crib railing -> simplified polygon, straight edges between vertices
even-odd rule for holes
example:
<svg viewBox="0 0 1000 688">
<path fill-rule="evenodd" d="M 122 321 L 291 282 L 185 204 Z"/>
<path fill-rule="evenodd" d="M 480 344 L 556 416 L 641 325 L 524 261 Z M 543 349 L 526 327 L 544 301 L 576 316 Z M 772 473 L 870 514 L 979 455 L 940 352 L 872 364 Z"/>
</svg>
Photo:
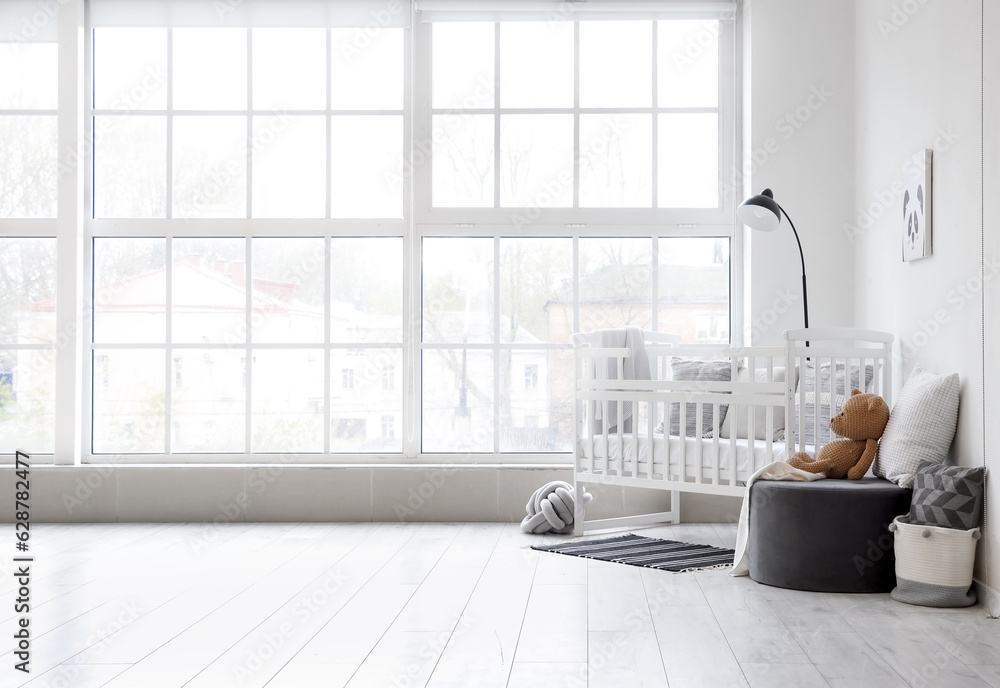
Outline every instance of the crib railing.
<svg viewBox="0 0 1000 688">
<path fill-rule="evenodd" d="M 625 359 L 632 354 L 626 349 L 577 347 L 577 412 L 580 443 L 585 451 L 578 469 L 587 474 L 657 482 L 659 486 L 682 485 L 687 489 L 730 487 L 727 494 L 739 494 L 748 475 L 773 456 L 776 417 L 785 420 L 785 385 L 773 376 L 783 363 L 784 350 L 780 347 L 726 348 L 648 347 L 653 380 L 621 380 Z M 670 377 L 673 359 L 725 361 L 731 378 L 726 381 L 677 380 Z M 763 421 L 765 446 L 763 457 L 749 450 L 747 467 L 740 469 L 736 461 L 740 427 L 757 428 L 759 419 Z M 722 444 L 729 444 L 729 465 L 722 464 Z M 614 408 L 611 418 L 628 420 L 612 424 L 603 422 Z M 724 422 L 733 430 L 723 437 Z M 653 439 L 659 434 L 666 438 L 661 443 Z M 641 440 L 647 450 L 643 461 Z M 603 373 L 609 369 L 617 374 L 609 376 Z"/>
<path fill-rule="evenodd" d="M 813 452 L 816 445 L 828 442 L 829 422 L 855 388 L 879 394 L 891 405 L 891 334 L 843 328 L 786 331 L 784 347 L 681 347 L 677 336 L 644 332 L 652 380 L 624 380 L 625 362 L 633 353 L 627 348 L 593 347 L 589 335 L 575 335 L 576 377 L 574 472 L 578 492 L 582 483 L 606 483 L 671 491 L 671 512 L 588 522 L 589 526 L 606 527 L 679 520 L 679 491 L 742 496 L 746 481 L 755 470 L 776 459 L 787 459 L 795 450 Z M 729 381 L 675 380 L 671 378 L 675 360 L 723 361 L 729 370 Z M 745 451 L 742 466 L 737 458 Z"/>
<path fill-rule="evenodd" d="M 786 443 L 796 451 L 812 451 L 830 439 L 829 423 L 850 396 L 853 388 L 883 396 L 891 409 L 892 375 L 891 347 L 894 336 L 882 332 L 849 328 L 793 329 L 785 332 L 785 359 L 793 363 L 799 372 L 799 383 L 796 388 L 790 381 L 786 388 L 790 421 L 786 426 Z"/>
</svg>

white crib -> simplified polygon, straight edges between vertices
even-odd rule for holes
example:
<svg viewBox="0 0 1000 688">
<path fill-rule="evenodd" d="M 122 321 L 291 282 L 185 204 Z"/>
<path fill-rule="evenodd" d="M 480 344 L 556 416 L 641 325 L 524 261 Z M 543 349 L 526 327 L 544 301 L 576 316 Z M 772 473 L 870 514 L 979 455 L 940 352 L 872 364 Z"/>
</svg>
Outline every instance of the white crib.
<svg viewBox="0 0 1000 688">
<path fill-rule="evenodd" d="M 679 492 L 742 496 L 748 476 L 767 463 L 784 460 L 797 450 L 814 454 L 814 445 L 829 442 L 829 423 L 854 387 L 883 396 L 891 408 L 891 333 L 844 328 L 786 330 L 784 347 L 684 347 L 676 335 L 644 332 L 652 379 L 638 380 L 623 379 L 625 360 L 633 354 L 628 348 L 600 348 L 591 333 L 574 335 L 576 381 L 574 467 L 576 497 L 575 534 L 598 528 L 626 527 L 659 522 L 680 523 Z M 650 488 L 671 491 L 670 511 L 607 519 L 583 520 L 582 493 L 587 484 Z M 677 381 L 670 376 L 675 358 L 680 366 L 685 361 L 713 361 L 714 370 L 729 368 L 729 381 Z M 625 419 L 608 428 L 611 419 Z"/>
</svg>

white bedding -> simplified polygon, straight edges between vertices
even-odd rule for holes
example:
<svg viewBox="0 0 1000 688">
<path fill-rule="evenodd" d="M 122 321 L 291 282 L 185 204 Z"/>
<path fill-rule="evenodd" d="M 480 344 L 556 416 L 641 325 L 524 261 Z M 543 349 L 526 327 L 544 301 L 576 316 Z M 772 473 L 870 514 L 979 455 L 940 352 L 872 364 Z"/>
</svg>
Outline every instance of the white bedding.
<svg viewBox="0 0 1000 688">
<path fill-rule="evenodd" d="M 718 439 L 718 450 L 712 438 L 678 437 L 655 434 L 652 441 L 654 466 L 662 466 L 667 458 L 669 449 L 669 463 L 672 468 L 671 473 L 677 474 L 683 456 L 685 466 L 692 471 L 698 466 L 698 453 L 700 447 L 702 468 L 707 475 L 716 464 L 716 451 L 720 457 L 719 467 L 721 471 L 731 471 L 733 450 L 735 450 L 737 473 L 746 473 L 751 450 L 753 455 L 753 465 L 758 468 L 774 461 L 785 461 L 786 449 L 784 442 L 772 442 L 772 455 L 767 457 L 767 440 L 753 440 L 752 450 L 748 439 L 736 439 L 733 447 L 729 439 Z M 624 435 L 622 443 L 616 434 L 608 436 L 610 471 L 617 472 L 620 465 L 625 472 L 630 470 L 632 460 L 636 455 L 636 442 L 631 434 Z M 606 455 L 603 435 L 590 439 L 580 439 L 581 455 L 579 469 L 587 470 L 591 456 L 595 457 L 594 470 L 603 472 Z M 650 443 L 648 435 L 638 435 L 638 462 L 641 468 L 649 462 Z M 624 464 L 618 463 L 622 457 L 622 444 L 624 444 Z M 806 451 L 813 455 L 813 447 L 805 447 Z"/>
</svg>

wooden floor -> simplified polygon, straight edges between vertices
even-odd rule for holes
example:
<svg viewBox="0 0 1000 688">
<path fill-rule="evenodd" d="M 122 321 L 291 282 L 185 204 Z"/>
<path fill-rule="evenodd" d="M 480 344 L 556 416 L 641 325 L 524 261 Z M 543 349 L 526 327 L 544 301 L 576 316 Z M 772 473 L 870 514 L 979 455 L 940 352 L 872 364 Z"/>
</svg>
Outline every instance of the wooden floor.
<svg viewBox="0 0 1000 688">
<path fill-rule="evenodd" d="M 123 524 L 119 525 L 38 525 L 32 533 L 31 675 L 13 671 L 14 602 L 18 592 L 7 555 L 0 581 L 0 686 L 111 688 L 245 687 L 292 688 L 331 686 L 408 688 L 454 686 L 634 687 L 641 686 L 697 687 L 1000 686 L 1000 621 L 987 621 L 984 609 L 937 610 L 894 603 L 887 595 L 825 595 L 773 589 L 720 571 L 674 574 L 532 551 L 526 545 L 552 539 L 522 535 L 515 524 L 243 524 L 237 525 Z M 731 546 L 736 534 L 732 526 L 683 525 L 642 531 L 660 537 Z"/>
</svg>

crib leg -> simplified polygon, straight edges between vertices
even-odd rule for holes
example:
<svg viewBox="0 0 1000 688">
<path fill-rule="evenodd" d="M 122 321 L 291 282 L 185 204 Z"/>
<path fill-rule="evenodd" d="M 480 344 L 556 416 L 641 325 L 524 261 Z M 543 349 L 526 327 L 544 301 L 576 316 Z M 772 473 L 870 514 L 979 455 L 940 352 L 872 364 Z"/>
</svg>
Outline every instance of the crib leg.
<svg viewBox="0 0 1000 688">
<path fill-rule="evenodd" d="M 680 492 L 675 490 L 670 492 L 671 505 L 670 509 L 671 519 L 671 524 L 680 524 Z"/>
<path fill-rule="evenodd" d="M 584 490 L 583 485 L 579 480 L 575 480 L 574 487 L 574 509 L 573 536 L 579 536 L 584 534 L 584 498 L 583 500 Z"/>
</svg>

